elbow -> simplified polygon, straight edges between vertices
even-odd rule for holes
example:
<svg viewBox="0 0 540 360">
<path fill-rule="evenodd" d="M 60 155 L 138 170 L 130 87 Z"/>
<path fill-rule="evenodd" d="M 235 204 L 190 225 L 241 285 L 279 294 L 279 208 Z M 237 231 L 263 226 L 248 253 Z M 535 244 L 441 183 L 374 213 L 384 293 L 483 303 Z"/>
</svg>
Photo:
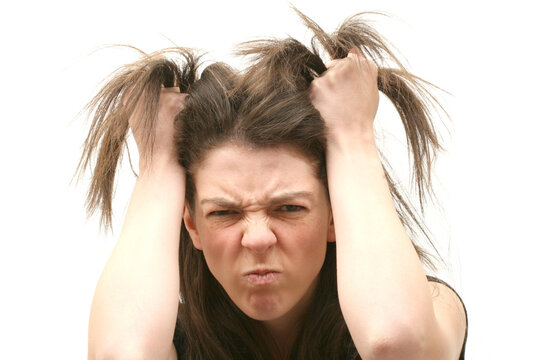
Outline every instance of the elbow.
<svg viewBox="0 0 540 360">
<path fill-rule="evenodd" d="M 428 331 L 420 331 L 412 326 L 395 324 L 385 329 L 387 331 L 381 332 L 377 336 L 372 336 L 368 343 L 365 356 L 362 353 L 362 358 L 368 360 L 431 360 L 435 359 L 440 360 L 450 360 L 449 353 L 439 346 L 441 343 L 437 341 L 436 334 Z"/>
<path fill-rule="evenodd" d="M 128 345 L 121 346 L 118 344 L 109 344 L 109 346 L 91 346 L 89 343 L 88 354 L 88 360 L 136 360 L 151 359 L 151 357 L 145 356 L 143 351 L 139 347 L 133 346 L 126 346 Z"/>
<path fill-rule="evenodd" d="M 158 359 L 165 358 L 152 344 L 147 335 L 137 335 L 134 333 L 127 334 L 127 331 L 123 331 L 122 335 L 118 335 L 122 331 L 106 331 L 102 328 L 98 331 L 91 326 L 89 330 L 88 345 L 88 360 L 129 360 Z"/>
<path fill-rule="evenodd" d="M 115 352 L 111 351 L 107 352 L 104 351 L 100 352 L 96 352 L 92 354 L 89 354 L 88 360 L 139 360 L 148 359 L 138 353 L 128 352 Z"/>
<path fill-rule="evenodd" d="M 394 360 L 401 359 L 399 360 L 411 359 L 420 360 L 425 358 L 420 354 L 423 354 L 424 343 L 420 340 L 402 333 L 398 335 L 386 335 L 377 337 L 371 340 L 368 350 L 368 355 L 364 358 L 372 360 Z"/>
<path fill-rule="evenodd" d="M 99 349 L 91 349 L 89 346 L 88 356 L 88 360 L 163 360 L 171 358 L 171 353 L 170 351 L 172 344 L 168 347 L 159 346 L 159 348 L 143 349 L 139 344 L 125 344 L 106 347 L 103 347 Z"/>
</svg>

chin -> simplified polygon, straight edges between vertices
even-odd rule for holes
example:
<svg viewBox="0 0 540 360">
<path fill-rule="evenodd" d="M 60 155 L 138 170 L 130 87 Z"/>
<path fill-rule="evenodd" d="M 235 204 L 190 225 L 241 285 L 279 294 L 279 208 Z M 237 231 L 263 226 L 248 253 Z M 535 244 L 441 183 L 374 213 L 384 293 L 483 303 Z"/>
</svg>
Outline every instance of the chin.
<svg viewBox="0 0 540 360">
<path fill-rule="evenodd" d="M 245 313 L 248 317 L 254 320 L 262 322 L 267 322 L 275 320 L 280 317 L 278 316 L 277 316 L 269 314 L 259 314 L 257 313 L 253 314 Z"/>
<path fill-rule="evenodd" d="M 274 298 L 266 296 L 265 297 L 259 296 L 253 296 L 242 304 L 237 304 L 237 305 L 245 315 L 255 320 L 262 321 L 271 321 L 279 318 L 286 314 L 288 309 L 287 309 L 279 302 Z"/>
</svg>

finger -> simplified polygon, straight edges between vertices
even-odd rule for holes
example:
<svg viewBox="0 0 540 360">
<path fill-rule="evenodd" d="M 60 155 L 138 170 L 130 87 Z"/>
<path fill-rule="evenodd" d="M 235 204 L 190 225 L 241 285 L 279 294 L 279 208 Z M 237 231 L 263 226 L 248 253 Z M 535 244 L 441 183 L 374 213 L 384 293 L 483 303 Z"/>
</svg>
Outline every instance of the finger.
<svg viewBox="0 0 540 360">
<path fill-rule="evenodd" d="M 347 58 L 351 60 L 361 69 L 367 70 L 368 69 L 377 69 L 377 65 L 376 64 L 371 58 L 367 58 L 363 52 L 357 47 L 353 47 L 355 48 L 352 48 L 347 57 Z"/>
<path fill-rule="evenodd" d="M 365 55 L 364 54 L 360 49 L 360 48 L 355 46 L 349 51 L 348 56 L 348 57 L 352 57 L 357 56 L 361 58 L 362 59 L 366 59 Z"/>
<path fill-rule="evenodd" d="M 341 59 L 335 59 L 333 60 L 332 60 L 327 64 L 326 65 L 327 70 L 333 67 L 337 64 L 338 64 Z"/>
</svg>

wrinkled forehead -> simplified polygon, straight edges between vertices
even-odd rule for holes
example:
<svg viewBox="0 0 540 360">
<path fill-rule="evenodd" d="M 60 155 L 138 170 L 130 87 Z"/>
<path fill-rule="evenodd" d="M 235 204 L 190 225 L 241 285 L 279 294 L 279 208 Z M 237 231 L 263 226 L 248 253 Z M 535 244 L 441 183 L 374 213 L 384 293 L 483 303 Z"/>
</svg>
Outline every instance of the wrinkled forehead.
<svg viewBox="0 0 540 360">
<path fill-rule="evenodd" d="M 209 151 L 204 158 L 192 172 L 193 179 L 197 194 L 203 196 L 226 196 L 245 199 L 249 198 L 260 199 L 276 196 L 281 193 L 311 192 L 316 193 L 320 192 L 323 185 L 317 174 L 317 164 L 295 148 L 290 146 L 260 147 L 255 147 L 234 143 L 229 143 Z"/>
<path fill-rule="evenodd" d="M 203 171 L 220 166 L 235 167 L 239 170 L 250 166 L 275 167 L 276 163 L 284 162 L 282 165 L 286 165 L 286 162 L 291 164 L 295 162 L 310 167 L 314 174 L 318 175 L 320 160 L 310 156 L 298 146 L 287 144 L 282 144 L 271 146 L 259 146 L 236 141 L 230 141 L 203 152 L 196 163 L 190 168 L 190 174 L 195 178 L 200 176 L 202 169 Z"/>
</svg>

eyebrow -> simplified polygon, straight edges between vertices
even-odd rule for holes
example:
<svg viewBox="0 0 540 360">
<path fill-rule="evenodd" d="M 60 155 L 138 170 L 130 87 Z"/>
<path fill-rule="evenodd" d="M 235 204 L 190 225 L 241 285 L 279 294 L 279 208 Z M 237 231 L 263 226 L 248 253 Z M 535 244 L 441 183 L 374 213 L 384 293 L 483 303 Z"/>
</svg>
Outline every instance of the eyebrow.
<svg viewBox="0 0 540 360">
<path fill-rule="evenodd" d="M 269 205 L 273 205 L 293 200 L 299 198 L 306 198 L 312 200 L 314 196 L 312 192 L 308 191 L 297 191 L 295 192 L 286 192 L 274 197 L 270 198 Z M 228 208 L 237 208 L 242 206 L 238 201 L 222 197 L 213 197 L 211 198 L 206 198 L 201 200 L 200 204 L 212 203 L 221 207 Z"/>
</svg>

